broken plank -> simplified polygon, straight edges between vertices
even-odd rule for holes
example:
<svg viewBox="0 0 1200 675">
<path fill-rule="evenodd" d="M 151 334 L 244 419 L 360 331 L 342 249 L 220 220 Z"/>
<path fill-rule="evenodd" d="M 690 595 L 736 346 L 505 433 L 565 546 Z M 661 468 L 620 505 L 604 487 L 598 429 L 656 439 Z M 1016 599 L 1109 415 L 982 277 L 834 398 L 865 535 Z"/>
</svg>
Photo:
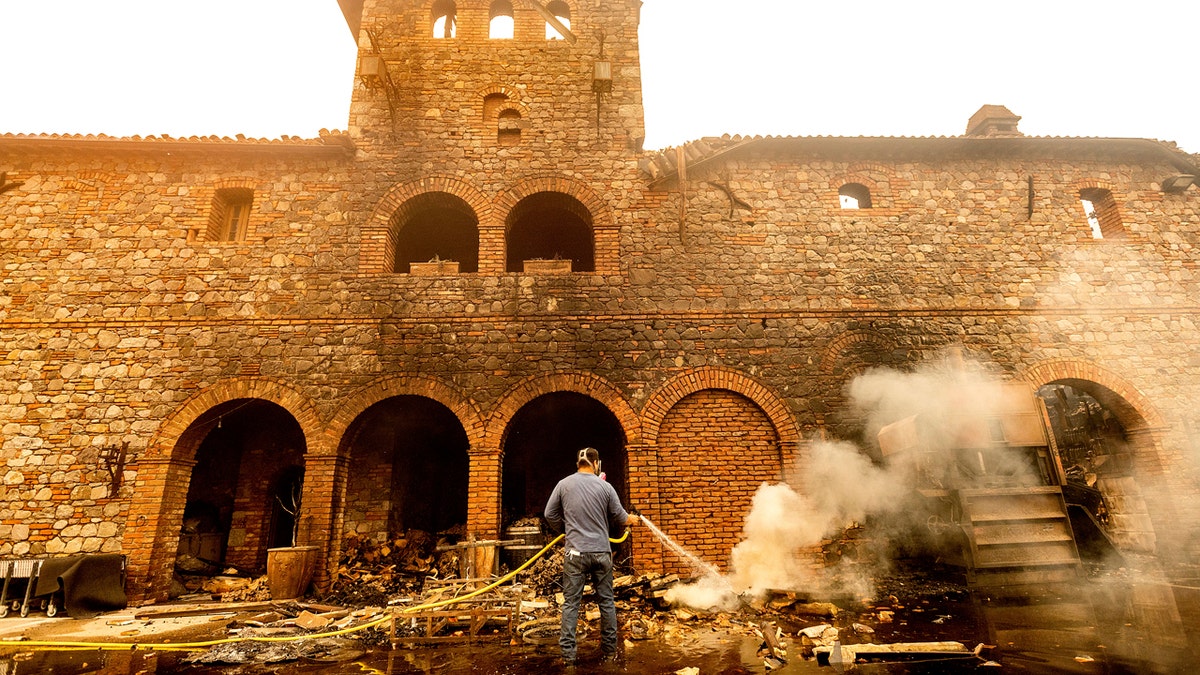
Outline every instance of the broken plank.
<svg viewBox="0 0 1200 675">
<path fill-rule="evenodd" d="M 894 661 L 976 657 L 977 655 L 960 642 L 948 641 L 931 642 L 878 644 L 867 643 L 847 645 L 819 646 L 813 650 L 820 665 L 827 665 L 837 657 L 831 655 L 834 649 L 840 649 L 841 663 L 852 663 L 859 659 L 871 661 Z"/>
<path fill-rule="evenodd" d="M 272 602 L 248 602 L 246 603 L 214 603 L 188 607 L 181 607 L 174 609 L 152 610 L 135 612 L 134 618 L 140 620 L 194 616 L 209 614 L 220 614 L 232 612 L 257 611 L 275 609 Z"/>
</svg>

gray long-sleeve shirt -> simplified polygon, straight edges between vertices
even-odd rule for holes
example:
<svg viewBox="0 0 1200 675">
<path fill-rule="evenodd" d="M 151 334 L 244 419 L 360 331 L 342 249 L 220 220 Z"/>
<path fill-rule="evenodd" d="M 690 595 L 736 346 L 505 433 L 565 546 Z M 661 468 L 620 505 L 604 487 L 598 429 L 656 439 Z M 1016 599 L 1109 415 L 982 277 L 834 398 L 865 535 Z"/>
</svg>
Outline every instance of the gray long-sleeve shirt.
<svg viewBox="0 0 1200 675">
<path fill-rule="evenodd" d="M 566 535 L 565 548 L 583 553 L 610 552 L 609 531 L 611 525 L 618 528 L 626 524 L 628 514 L 621 504 L 618 496 L 612 485 L 592 473 L 578 472 L 561 480 L 554 489 L 546 505 L 545 517 L 552 527 L 564 530 Z"/>
</svg>

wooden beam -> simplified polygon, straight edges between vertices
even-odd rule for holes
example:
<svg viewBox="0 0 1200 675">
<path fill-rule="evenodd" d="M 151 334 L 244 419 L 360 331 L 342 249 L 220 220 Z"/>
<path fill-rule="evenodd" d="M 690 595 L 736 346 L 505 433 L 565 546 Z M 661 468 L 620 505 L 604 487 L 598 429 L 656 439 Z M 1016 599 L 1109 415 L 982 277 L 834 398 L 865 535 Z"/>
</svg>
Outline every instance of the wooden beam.
<svg viewBox="0 0 1200 675">
<path fill-rule="evenodd" d="M 578 39 L 571 31 L 538 0 L 525 0 L 526 4 L 533 8 L 536 11 L 570 44 L 576 44 Z"/>
</svg>

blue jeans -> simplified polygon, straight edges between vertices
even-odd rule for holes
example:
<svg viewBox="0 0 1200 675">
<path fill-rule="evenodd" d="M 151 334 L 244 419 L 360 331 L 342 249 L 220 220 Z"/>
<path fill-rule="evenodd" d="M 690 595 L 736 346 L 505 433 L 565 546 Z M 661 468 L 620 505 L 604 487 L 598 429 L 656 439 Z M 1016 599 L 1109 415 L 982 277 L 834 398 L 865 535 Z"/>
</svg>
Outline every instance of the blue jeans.
<svg viewBox="0 0 1200 675">
<path fill-rule="evenodd" d="M 564 559 L 564 598 L 561 619 L 560 645 L 564 659 L 574 661 L 577 655 L 576 635 L 579 612 L 584 584 L 590 582 L 596 593 L 601 614 L 601 646 L 605 656 L 616 655 L 618 638 L 617 621 L 613 590 L 612 557 L 611 552 L 582 553 L 568 550 Z"/>
</svg>

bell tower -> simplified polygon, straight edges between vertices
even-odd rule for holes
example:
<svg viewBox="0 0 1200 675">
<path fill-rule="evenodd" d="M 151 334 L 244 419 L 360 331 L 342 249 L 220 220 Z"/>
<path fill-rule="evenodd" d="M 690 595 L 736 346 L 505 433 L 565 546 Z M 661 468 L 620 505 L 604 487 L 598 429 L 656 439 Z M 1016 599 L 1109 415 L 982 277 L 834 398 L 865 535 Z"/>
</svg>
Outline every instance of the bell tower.
<svg viewBox="0 0 1200 675">
<path fill-rule="evenodd" d="M 547 169 L 566 166 L 576 172 L 615 153 L 630 159 L 640 152 L 644 132 L 638 40 L 641 0 L 339 0 L 352 32 L 356 33 L 359 55 L 348 130 L 360 149 L 379 159 L 403 161 L 409 158 L 473 169 L 511 171 L 514 160 Z"/>
</svg>

